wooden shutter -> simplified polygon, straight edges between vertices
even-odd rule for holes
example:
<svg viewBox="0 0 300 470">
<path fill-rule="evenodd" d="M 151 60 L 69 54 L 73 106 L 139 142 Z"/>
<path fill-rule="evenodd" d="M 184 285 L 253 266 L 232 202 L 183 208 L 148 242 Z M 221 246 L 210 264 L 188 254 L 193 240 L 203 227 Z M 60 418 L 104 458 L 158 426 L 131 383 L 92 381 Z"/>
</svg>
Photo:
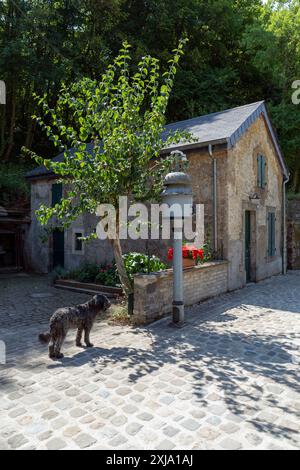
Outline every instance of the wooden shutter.
<svg viewBox="0 0 300 470">
<path fill-rule="evenodd" d="M 261 155 L 258 155 L 257 158 L 257 185 L 260 189 L 261 188 L 262 180 L 262 172 L 261 159 Z"/>
<path fill-rule="evenodd" d="M 52 207 L 61 202 L 63 190 L 62 183 L 52 184 Z"/>
<path fill-rule="evenodd" d="M 262 155 L 258 155 L 257 158 L 257 186 L 262 189 L 264 189 L 265 188 L 267 183 L 266 172 L 267 167 L 266 158 Z"/>
<path fill-rule="evenodd" d="M 266 158 L 263 156 L 261 156 L 261 187 L 263 190 L 266 186 L 267 181 L 266 180 L 266 166 L 267 168 Z"/>
<path fill-rule="evenodd" d="M 276 218 L 275 213 L 269 213 L 268 216 L 268 256 L 273 258 L 276 254 Z"/>
</svg>

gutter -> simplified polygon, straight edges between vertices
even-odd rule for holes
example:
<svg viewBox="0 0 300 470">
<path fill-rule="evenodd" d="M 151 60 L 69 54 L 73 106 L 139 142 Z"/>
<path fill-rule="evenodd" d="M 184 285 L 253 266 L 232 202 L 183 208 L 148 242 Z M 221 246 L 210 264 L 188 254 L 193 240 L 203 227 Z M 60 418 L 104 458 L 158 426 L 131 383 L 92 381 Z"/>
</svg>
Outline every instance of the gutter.
<svg viewBox="0 0 300 470">
<path fill-rule="evenodd" d="M 210 157 L 211 157 L 212 161 L 212 167 L 213 189 L 213 196 L 212 200 L 213 208 L 213 243 L 214 253 L 216 254 L 218 250 L 218 229 L 217 208 L 217 161 L 213 154 L 213 148 L 212 144 L 209 144 L 208 148 Z"/>
</svg>

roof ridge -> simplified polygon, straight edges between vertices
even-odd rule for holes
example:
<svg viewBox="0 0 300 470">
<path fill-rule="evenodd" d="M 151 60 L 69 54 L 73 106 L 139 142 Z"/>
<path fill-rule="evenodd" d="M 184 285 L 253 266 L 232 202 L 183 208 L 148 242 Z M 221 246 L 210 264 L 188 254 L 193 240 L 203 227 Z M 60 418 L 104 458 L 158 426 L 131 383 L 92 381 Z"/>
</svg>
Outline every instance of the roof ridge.
<svg viewBox="0 0 300 470">
<path fill-rule="evenodd" d="M 233 108 L 228 108 L 224 110 L 212 113 L 205 114 L 191 118 L 179 121 L 176 121 L 172 123 L 168 123 L 165 127 L 172 126 L 180 124 L 194 121 L 205 117 L 212 116 L 225 113 L 231 111 L 239 109 L 242 109 L 256 105 L 259 106 L 263 104 L 265 104 L 265 100 L 255 102 L 251 103 L 245 105 L 237 106 Z"/>
</svg>

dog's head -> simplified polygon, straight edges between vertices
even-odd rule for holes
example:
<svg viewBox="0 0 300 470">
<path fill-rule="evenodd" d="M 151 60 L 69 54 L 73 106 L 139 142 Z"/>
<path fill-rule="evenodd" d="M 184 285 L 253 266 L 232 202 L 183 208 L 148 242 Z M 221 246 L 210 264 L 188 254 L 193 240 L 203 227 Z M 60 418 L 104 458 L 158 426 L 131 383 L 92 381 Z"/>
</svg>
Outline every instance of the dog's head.
<svg viewBox="0 0 300 470">
<path fill-rule="evenodd" d="M 101 294 L 96 294 L 89 303 L 91 306 L 100 312 L 105 311 L 111 306 L 111 302 L 109 300 L 106 296 Z"/>
</svg>

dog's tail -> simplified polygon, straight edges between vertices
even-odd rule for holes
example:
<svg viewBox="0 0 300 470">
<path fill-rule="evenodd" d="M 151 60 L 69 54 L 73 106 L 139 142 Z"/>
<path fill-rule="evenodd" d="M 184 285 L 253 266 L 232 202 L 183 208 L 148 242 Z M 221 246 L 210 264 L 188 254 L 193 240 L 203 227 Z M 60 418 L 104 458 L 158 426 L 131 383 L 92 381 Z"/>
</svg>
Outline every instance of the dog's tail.
<svg viewBox="0 0 300 470">
<path fill-rule="evenodd" d="M 45 332 L 47 333 L 41 333 L 39 336 L 39 341 L 43 344 L 49 344 L 50 340 L 51 340 L 51 336 L 50 332 Z"/>
</svg>

